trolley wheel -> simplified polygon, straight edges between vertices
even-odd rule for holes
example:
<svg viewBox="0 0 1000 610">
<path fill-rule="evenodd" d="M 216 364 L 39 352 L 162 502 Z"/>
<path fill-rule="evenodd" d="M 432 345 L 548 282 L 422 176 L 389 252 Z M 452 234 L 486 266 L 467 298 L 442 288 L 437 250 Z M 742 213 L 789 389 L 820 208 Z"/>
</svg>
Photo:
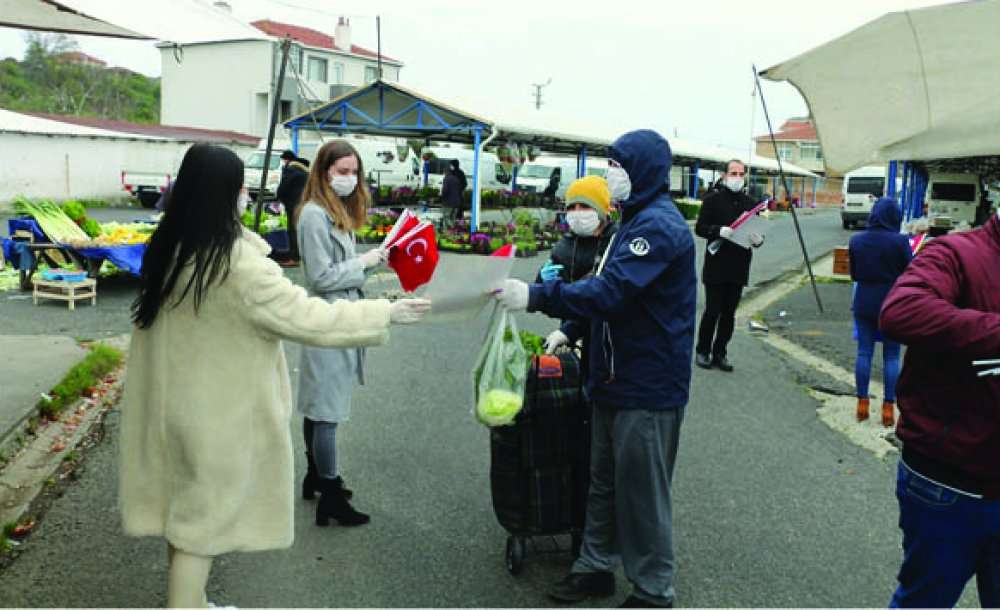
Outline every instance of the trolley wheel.
<svg viewBox="0 0 1000 610">
<path fill-rule="evenodd" d="M 574 559 L 579 557 L 580 555 L 583 538 L 582 532 L 571 532 L 571 552 Z"/>
<path fill-rule="evenodd" d="M 512 535 L 507 537 L 506 550 L 506 565 L 509 572 L 513 575 L 517 575 L 522 571 L 525 554 L 525 543 L 524 538 Z"/>
</svg>

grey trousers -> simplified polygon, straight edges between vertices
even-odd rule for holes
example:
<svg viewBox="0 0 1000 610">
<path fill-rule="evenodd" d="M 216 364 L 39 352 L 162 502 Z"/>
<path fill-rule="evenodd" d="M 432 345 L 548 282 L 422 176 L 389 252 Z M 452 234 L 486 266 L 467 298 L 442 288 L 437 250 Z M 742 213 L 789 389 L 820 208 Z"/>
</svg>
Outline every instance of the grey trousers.
<svg viewBox="0 0 1000 610">
<path fill-rule="evenodd" d="M 585 527 L 581 552 L 571 571 L 577 573 L 614 570 L 620 558 L 626 577 L 634 587 L 633 595 L 657 605 L 673 603 L 675 563 L 672 530 L 671 485 L 684 409 L 657 411 L 595 408 L 592 423 L 591 476 Z"/>
</svg>

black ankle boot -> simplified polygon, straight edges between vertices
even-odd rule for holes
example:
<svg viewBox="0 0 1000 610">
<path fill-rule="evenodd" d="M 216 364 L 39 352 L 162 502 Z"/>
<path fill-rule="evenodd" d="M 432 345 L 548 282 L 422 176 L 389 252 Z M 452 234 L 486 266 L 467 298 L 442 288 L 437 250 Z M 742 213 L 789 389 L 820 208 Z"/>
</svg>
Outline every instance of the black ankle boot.
<svg viewBox="0 0 1000 610">
<path fill-rule="evenodd" d="M 319 481 L 317 468 L 312 454 L 309 450 L 305 452 L 307 463 L 307 472 L 302 483 L 302 498 L 305 500 L 313 500 L 318 489 L 318 481 Z"/>
<path fill-rule="evenodd" d="M 370 521 L 369 515 L 356 511 L 349 502 L 344 490 L 342 478 L 338 477 L 334 479 L 319 479 L 319 490 L 322 495 L 317 506 L 316 519 L 316 526 L 327 526 L 331 518 L 344 526 L 354 526 L 366 524 Z"/>
</svg>

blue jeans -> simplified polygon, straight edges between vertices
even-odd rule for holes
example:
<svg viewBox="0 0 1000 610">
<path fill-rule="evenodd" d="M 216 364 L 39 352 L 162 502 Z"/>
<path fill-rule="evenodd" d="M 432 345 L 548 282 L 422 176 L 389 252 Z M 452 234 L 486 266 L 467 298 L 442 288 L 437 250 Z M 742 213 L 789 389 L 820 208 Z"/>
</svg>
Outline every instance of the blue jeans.
<svg viewBox="0 0 1000 610">
<path fill-rule="evenodd" d="M 878 331 L 877 321 L 855 317 L 858 344 L 855 371 L 857 394 L 858 398 L 869 398 L 869 386 L 874 349 Z M 900 369 L 900 344 L 883 338 L 882 337 L 884 401 L 895 402 L 895 391 Z"/>
<path fill-rule="evenodd" d="M 1000 500 L 982 500 L 948 489 L 912 471 L 901 461 L 898 468 L 897 495 L 900 507 L 899 525 L 903 533 L 903 561 L 898 577 L 899 584 L 889 604 L 889 608 L 928 607 L 953 607 L 958 601 L 968 581 L 976 575 L 981 607 L 1000 607 Z"/>
</svg>

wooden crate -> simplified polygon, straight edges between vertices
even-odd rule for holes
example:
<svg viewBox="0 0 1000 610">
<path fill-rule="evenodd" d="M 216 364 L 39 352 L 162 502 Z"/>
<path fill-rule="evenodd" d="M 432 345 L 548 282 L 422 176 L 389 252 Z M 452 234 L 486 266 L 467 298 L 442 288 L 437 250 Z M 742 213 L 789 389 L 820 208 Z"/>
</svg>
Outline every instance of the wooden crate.
<svg viewBox="0 0 1000 610">
<path fill-rule="evenodd" d="M 73 282 L 37 279 L 33 279 L 33 302 L 36 306 L 40 299 L 48 299 L 66 301 L 70 310 L 75 310 L 75 301 L 90 299 L 92 306 L 96 306 L 96 279 L 88 278 L 82 281 Z"/>
<path fill-rule="evenodd" d="M 834 249 L 833 273 L 839 275 L 850 275 L 849 256 L 849 252 L 847 247 L 838 247 Z"/>
</svg>

